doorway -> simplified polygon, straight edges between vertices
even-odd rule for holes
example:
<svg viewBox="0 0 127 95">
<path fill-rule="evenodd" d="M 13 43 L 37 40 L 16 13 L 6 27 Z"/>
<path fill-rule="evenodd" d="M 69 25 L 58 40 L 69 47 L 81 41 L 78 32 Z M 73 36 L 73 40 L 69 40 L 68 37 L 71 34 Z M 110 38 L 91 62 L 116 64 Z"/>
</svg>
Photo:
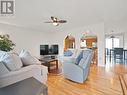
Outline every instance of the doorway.
<svg viewBox="0 0 127 95">
<path fill-rule="evenodd" d="M 75 38 L 73 36 L 69 35 L 67 35 L 64 40 L 64 51 L 67 51 L 69 49 L 74 49 L 75 47 Z"/>
<path fill-rule="evenodd" d="M 106 65 L 108 63 L 112 64 L 110 63 L 117 63 L 113 61 L 116 59 L 114 59 L 115 55 L 115 51 L 114 51 L 116 48 L 119 49 L 121 48 L 122 50 L 124 46 L 123 42 L 124 44 L 123 39 L 123 35 L 118 34 L 114 34 L 112 35 L 106 35 L 105 40 L 105 57 Z"/>
</svg>

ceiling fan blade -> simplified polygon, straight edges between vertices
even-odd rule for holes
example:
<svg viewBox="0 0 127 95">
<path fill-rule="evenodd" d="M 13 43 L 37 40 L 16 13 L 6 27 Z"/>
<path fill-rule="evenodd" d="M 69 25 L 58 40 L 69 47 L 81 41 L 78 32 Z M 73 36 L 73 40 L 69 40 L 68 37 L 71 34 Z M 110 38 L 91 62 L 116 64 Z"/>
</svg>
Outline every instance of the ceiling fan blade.
<svg viewBox="0 0 127 95">
<path fill-rule="evenodd" d="M 54 23 L 51 21 L 47 22 L 43 22 L 46 23 Z"/>
<path fill-rule="evenodd" d="M 61 23 L 66 23 L 68 21 L 64 20 L 61 20 L 56 17 L 51 16 L 51 21 L 43 22 L 46 23 L 51 23 L 55 26 L 57 26 Z"/>
<path fill-rule="evenodd" d="M 55 21 L 59 20 L 55 17 L 51 16 L 51 20 Z"/>
<path fill-rule="evenodd" d="M 66 23 L 68 21 L 64 20 L 60 20 L 56 22 L 62 23 Z"/>
</svg>

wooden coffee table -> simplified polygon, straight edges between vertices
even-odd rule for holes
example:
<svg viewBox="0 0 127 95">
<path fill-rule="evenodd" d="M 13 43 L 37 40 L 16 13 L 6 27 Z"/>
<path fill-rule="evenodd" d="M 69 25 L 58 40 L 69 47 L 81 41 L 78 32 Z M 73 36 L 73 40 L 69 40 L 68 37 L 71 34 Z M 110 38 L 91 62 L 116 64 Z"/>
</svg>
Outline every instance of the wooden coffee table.
<svg viewBox="0 0 127 95">
<path fill-rule="evenodd" d="M 41 83 L 37 80 L 32 77 L 27 79 L 26 79 L 22 81 L 16 83 L 8 86 L 6 87 L 0 88 L 0 95 L 48 95 L 47 85 L 46 87 L 46 85 Z"/>
<path fill-rule="evenodd" d="M 43 66 L 44 65 L 48 67 L 48 71 L 50 72 L 51 62 L 55 62 L 56 68 L 57 70 L 58 68 L 58 59 L 47 58 L 43 58 L 38 60 L 42 61 L 41 62 Z"/>
</svg>

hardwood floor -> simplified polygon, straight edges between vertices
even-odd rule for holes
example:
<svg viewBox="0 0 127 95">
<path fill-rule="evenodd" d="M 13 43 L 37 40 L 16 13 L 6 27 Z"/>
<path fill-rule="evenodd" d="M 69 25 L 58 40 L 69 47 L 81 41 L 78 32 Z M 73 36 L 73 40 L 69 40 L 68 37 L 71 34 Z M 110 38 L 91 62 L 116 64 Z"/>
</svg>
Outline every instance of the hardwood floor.
<svg viewBox="0 0 127 95">
<path fill-rule="evenodd" d="M 94 65 L 92 65 L 90 70 L 90 74 L 87 80 L 82 84 L 76 83 L 66 79 L 62 75 L 55 75 L 49 74 L 48 77 L 47 86 L 48 84 L 48 95 L 127 95 L 127 65 L 124 65 L 117 64 L 113 65 L 106 65 L 106 67 L 98 67 Z"/>
</svg>

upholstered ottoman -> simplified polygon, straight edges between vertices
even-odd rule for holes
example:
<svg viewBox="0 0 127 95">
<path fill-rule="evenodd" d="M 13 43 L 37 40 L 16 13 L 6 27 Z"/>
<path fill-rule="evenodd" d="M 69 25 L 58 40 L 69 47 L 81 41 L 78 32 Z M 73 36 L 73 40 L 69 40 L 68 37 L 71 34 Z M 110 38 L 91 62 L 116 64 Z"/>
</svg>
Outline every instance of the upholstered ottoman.
<svg viewBox="0 0 127 95">
<path fill-rule="evenodd" d="M 22 81 L 16 83 L 3 88 L 0 88 L 0 95 L 48 95 L 48 90 L 46 85 L 41 83 L 37 80 L 35 78 L 31 77 L 31 78 L 26 79 Z"/>
</svg>

